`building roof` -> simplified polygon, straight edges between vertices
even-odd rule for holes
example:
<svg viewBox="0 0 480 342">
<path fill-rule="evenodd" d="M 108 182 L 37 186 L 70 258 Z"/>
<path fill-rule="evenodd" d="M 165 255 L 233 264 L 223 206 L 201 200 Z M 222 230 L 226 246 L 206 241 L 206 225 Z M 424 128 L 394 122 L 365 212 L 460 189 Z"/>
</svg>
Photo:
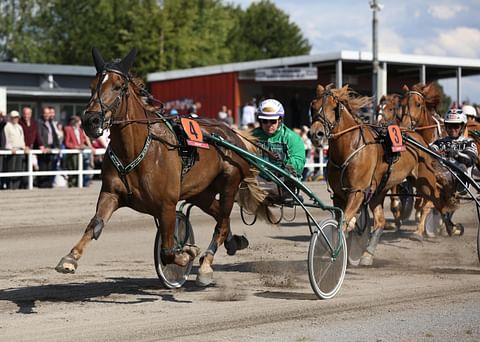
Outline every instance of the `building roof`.
<svg viewBox="0 0 480 342">
<path fill-rule="evenodd" d="M 368 64 L 372 64 L 372 52 L 367 52 L 343 50 L 341 51 L 310 55 L 277 58 L 245 62 L 225 64 L 187 69 L 151 73 L 147 75 L 147 82 L 151 82 L 168 80 L 232 72 L 238 72 L 265 68 L 301 66 L 306 65 L 311 66 L 328 63 L 333 63 L 339 60 L 346 62 L 350 62 Z M 418 55 L 379 53 L 378 59 L 380 63 L 408 65 L 425 65 L 426 67 L 443 68 L 454 68 L 461 67 L 463 75 L 469 75 L 480 74 L 480 59 Z M 445 77 L 453 77 L 453 73 L 444 73 Z"/>
<path fill-rule="evenodd" d="M 0 62 L 0 72 L 11 73 L 39 74 L 69 75 L 70 76 L 95 76 L 96 72 L 95 68 L 91 66 L 59 65 L 49 64 L 16 63 L 8 62 Z"/>
</svg>

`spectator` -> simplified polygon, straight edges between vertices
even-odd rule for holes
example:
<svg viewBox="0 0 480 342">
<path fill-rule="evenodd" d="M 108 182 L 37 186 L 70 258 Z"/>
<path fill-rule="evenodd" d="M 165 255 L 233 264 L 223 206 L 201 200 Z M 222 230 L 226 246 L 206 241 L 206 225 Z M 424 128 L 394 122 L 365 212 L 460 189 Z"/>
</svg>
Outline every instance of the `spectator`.
<svg viewBox="0 0 480 342">
<path fill-rule="evenodd" d="M 4 128 L 7 122 L 7 119 L 4 112 L 0 110 L 0 150 L 5 150 L 6 141 L 5 140 L 5 133 Z M 6 171 L 5 163 L 4 162 L 6 158 L 6 155 L 4 155 L 0 154 L 0 173 Z M 7 186 L 7 181 L 8 179 L 4 177 L 0 177 L 0 190 L 4 190 Z"/>
<path fill-rule="evenodd" d="M 169 113 L 170 115 L 175 116 L 179 114 L 177 109 L 176 108 L 172 108 Z"/>
<path fill-rule="evenodd" d="M 6 160 L 7 168 L 7 172 L 16 172 L 23 171 L 25 155 L 22 153 L 25 148 L 25 141 L 23 129 L 19 123 L 20 115 L 18 111 L 12 110 L 9 115 L 9 119 L 4 128 L 6 145 L 5 146 L 6 148 L 11 150 L 12 154 L 7 156 Z M 8 188 L 11 189 L 19 189 L 22 181 L 22 177 L 9 177 Z M 17 151 L 22 151 L 19 155 Z"/>
<path fill-rule="evenodd" d="M 89 140 L 86 136 L 81 126 L 81 120 L 79 116 L 75 115 L 70 119 L 70 124 L 64 128 L 64 141 L 66 149 L 78 149 L 93 148 Z M 65 157 L 65 169 L 70 170 L 78 170 L 78 155 L 74 154 L 67 154 Z M 68 187 L 78 186 L 78 176 L 70 175 L 68 178 Z M 87 182 L 85 185 L 88 186 Z"/>
<path fill-rule="evenodd" d="M 306 159 L 308 162 L 312 162 L 312 155 L 311 153 L 313 146 L 312 142 L 308 135 L 309 131 L 308 127 L 304 125 L 300 131 L 300 135 L 304 144 L 305 154 Z M 314 169 L 312 168 L 304 168 L 302 176 L 302 180 L 306 180 L 313 173 Z"/>
<path fill-rule="evenodd" d="M 255 128 L 255 122 L 256 124 L 255 115 L 256 109 L 254 105 L 254 101 L 252 100 L 247 102 L 242 111 L 241 126 L 244 129 L 251 129 Z"/>
<path fill-rule="evenodd" d="M 41 139 L 40 134 L 37 123 L 33 120 L 32 115 L 32 109 L 29 107 L 23 107 L 22 112 L 22 116 L 19 122 L 23 129 L 25 141 L 25 152 L 28 153 L 30 149 L 41 149 L 43 152 L 44 148 L 43 142 Z M 38 159 L 36 154 L 34 154 L 30 157 L 32 158 L 33 170 L 38 170 Z M 27 177 L 23 177 L 21 188 L 26 188 L 27 184 Z M 25 160 L 24 170 L 28 170 L 27 169 L 28 158 L 26 156 Z"/>
<path fill-rule="evenodd" d="M 227 107 L 226 105 L 222 105 L 221 110 L 219 111 L 217 116 L 219 120 L 225 123 L 229 126 L 232 126 L 233 124 L 233 120 L 231 112 L 231 110 L 227 109 Z"/>
<path fill-rule="evenodd" d="M 50 149 L 59 148 L 60 146 L 58 136 L 56 132 L 55 126 L 53 123 L 53 116 L 52 118 L 50 107 L 43 107 L 42 112 L 42 116 L 39 122 L 39 128 L 41 140 L 43 141 L 45 149 L 45 153 L 38 157 L 39 171 L 49 171 L 56 170 L 56 158 L 55 154 L 50 153 Z M 39 176 L 37 186 L 41 188 L 52 188 L 53 186 L 54 176 Z"/>
</svg>

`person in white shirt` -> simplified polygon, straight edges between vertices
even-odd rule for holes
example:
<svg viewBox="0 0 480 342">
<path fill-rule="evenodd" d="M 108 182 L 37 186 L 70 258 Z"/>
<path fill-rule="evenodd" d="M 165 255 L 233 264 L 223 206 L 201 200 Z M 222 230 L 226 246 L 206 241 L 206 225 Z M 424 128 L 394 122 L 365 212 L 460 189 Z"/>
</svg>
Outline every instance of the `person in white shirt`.
<svg viewBox="0 0 480 342">
<path fill-rule="evenodd" d="M 13 154 L 6 157 L 7 172 L 14 172 L 23 171 L 23 166 L 25 158 L 23 150 L 25 150 L 25 142 L 23 128 L 19 123 L 20 119 L 20 113 L 14 110 L 9 113 L 9 119 L 4 128 L 5 139 L 6 143 L 5 145 L 6 149 L 10 149 Z M 18 189 L 20 186 L 22 178 L 20 177 L 9 177 L 8 188 L 11 189 Z"/>
<path fill-rule="evenodd" d="M 254 105 L 253 101 L 249 101 L 243 108 L 242 112 L 241 125 L 243 129 L 251 129 L 255 128 L 256 118 L 256 108 Z"/>
</svg>

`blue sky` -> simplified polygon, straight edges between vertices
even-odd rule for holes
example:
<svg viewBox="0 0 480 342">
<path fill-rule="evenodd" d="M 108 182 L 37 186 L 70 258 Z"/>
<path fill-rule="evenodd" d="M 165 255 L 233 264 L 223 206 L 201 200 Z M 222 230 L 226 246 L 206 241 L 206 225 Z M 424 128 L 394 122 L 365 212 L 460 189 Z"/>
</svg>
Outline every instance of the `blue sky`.
<svg viewBox="0 0 480 342">
<path fill-rule="evenodd" d="M 384 7 L 378 14 L 379 52 L 470 58 L 480 59 L 480 0 L 449 1 L 445 0 L 377 0 Z M 345 50 L 371 51 L 372 41 L 372 13 L 368 0 L 274 0 L 275 5 L 289 15 L 291 20 L 297 24 L 313 46 L 311 54 Z M 463 77 L 462 86 L 463 100 L 468 99 L 473 102 L 480 103 L 480 77 Z M 455 99 L 456 79 L 441 81 L 448 95 Z M 230 3 L 240 4 L 244 9 L 256 0 L 226 0 Z"/>
</svg>

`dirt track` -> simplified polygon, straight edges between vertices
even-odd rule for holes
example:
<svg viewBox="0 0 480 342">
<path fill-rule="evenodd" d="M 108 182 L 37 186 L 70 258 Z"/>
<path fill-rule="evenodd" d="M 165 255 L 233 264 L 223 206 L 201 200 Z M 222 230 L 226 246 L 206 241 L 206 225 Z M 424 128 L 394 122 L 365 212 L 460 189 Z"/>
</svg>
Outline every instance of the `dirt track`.
<svg viewBox="0 0 480 342">
<path fill-rule="evenodd" d="M 126 209 L 119 210 L 106 227 L 100 239 L 92 243 L 81 260 L 76 275 L 63 275 L 54 271 L 55 265 L 79 239 L 94 212 L 99 184 L 86 189 L 62 189 L 0 192 L 0 332 L 0 341 L 158 341 L 162 340 L 259 341 L 328 341 L 337 340 L 360 341 L 422 340 L 431 341 L 480 341 L 480 269 L 476 254 L 476 224 L 472 204 L 464 207 L 453 217 L 466 225 L 465 236 L 455 238 L 439 237 L 420 243 L 387 231 L 381 240 L 373 268 L 348 268 L 344 284 L 337 297 L 328 301 L 317 300 L 309 285 L 306 263 L 309 237 L 303 214 L 298 212 L 295 222 L 273 227 L 260 222 L 249 228 L 241 223 L 237 207 L 232 217 L 234 233 L 245 233 L 250 241 L 250 248 L 229 257 L 222 247 L 217 254 L 214 265 L 216 285 L 208 288 L 195 288 L 193 276 L 180 291 L 161 289 L 153 264 L 153 247 L 155 229 L 151 218 Z M 206 249 L 213 230 L 213 221 L 195 208 L 192 217 L 197 244 Z M 329 201 L 323 183 L 309 183 L 322 199 Z M 413 230 L 413 225 L 406 225 L 402 229 Z"/>
</svg>

